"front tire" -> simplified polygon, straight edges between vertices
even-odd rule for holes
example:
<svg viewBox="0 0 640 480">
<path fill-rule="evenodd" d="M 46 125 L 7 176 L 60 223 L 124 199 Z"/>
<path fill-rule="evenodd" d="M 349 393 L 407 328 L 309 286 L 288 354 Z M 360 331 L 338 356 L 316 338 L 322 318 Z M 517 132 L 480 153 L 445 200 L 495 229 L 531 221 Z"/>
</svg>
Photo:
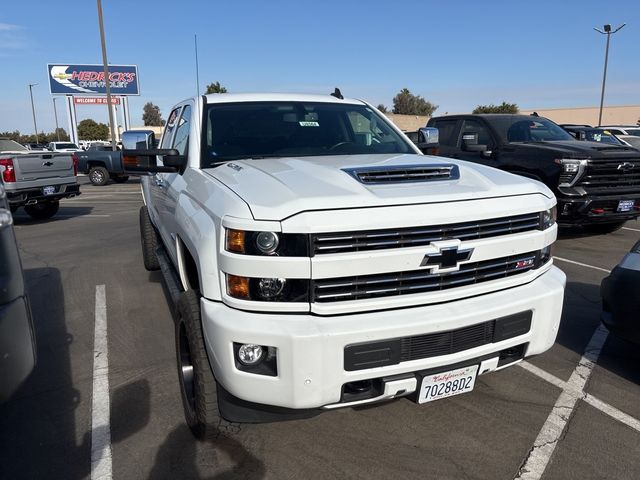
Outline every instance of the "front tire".
<svg viewBox="0 0 640 480">
<path fill-rule="evenodd" d="M 89 174 L 89 178 L 92 184 L 96 186 L 102 186 L 107 184 L 110 177 L 108 172 L 106 168 L 98 166 L 96 167 L 91 167 Z"/>
<path fill-rule="evenodd" d="M 142 253 L 144 266 L 147 271 L 156 271 L 160 269 L 160 266 L 156 251 L 160 241 L 156 230 L 152 223 L 149 215 L 147 206 L 141 206 L 139 214 L 139 219 L 141 238 Z"/>
<path fill-rule="evenodd" d="M 26 205 L 24 208 L 26 213 L 34 219 L 39 220 L 44 220 L 48 219 L 52 217 L 58 212 L 59 208 L 59 201 L 53 201 L 51 202 L 45 202 L 39 203 L 32 205 Z"/>
<path fill-rule="evenodd" d="M 228 434 L 237 432 L 239 428 L 238 423 L 226 421 L 221 415 L 218 406 L 217 385 L 210 366 L 206 350 L 202 329 L 200 309 L 200 297 L 195 291 L 189 290 L 181 293 L 178 303 L 178 316 L 175 329 L 177 364 L 181 394 L 186 422 L 195 437 L 201 440 L 215 440 L 222 434 Z"/>
<path fill-rule="evenodd" d="M 623 227 L 626 222 L 625 221 L 619 222 L 615 222 L 598 224 L 586 225 L 585 227 L 586 231 L 596 234 L 606 234 L 614 232 L 618 230 Z"/>
</svg>

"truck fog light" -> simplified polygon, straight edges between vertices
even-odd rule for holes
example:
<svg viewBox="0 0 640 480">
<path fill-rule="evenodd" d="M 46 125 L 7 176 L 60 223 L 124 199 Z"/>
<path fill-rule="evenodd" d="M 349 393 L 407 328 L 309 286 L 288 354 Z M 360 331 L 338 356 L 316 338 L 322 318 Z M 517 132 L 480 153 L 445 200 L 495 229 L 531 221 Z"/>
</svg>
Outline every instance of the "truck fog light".
<svg viewBox="0 0 640 480">
<path fill-rule="evenodd" d="M 260 252 L 264 253 L 269 255 L 274 253 L 278 247 L 279 243 L 279 238 L 277 234 L 273 232 L 260 232 L 256 235 L 255 240 L 256 246 Z"/>
<path fill-rule="evenodd" d="M 239 347 L 238 352 L 238 359 L 241 364 L 248 366 L 252 366 L 258 364 L 263 358 L 264 351 L 262 346 L 253 344 L 244 344 Z"/>
<path fill-rule="evenodd" d="M 286 284 L 286 280 L 281 278 L 261 278 L 258 282 L 258 291 L 261 297 L 267 300 L 271 300 L 275 298 L 282 293 Z"/>
</svg>

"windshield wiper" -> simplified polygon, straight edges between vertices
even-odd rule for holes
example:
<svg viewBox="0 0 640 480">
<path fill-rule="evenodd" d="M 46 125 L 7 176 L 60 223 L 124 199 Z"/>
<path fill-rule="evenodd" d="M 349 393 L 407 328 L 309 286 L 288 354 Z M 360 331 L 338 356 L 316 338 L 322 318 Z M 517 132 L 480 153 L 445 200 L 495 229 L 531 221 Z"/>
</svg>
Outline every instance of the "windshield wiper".
<svg viewBox="0 0 640 480">
<path fill-rule="evenodd" d="M 250 156 L 244 155 L 228 156 L 223 159 L 211 162 L 208 168 L 213 168 L 233 161 L 244 160 L 257 160 L 269 158 L 283 158 L 283 155 L 269 154 L 261 155 Z"/>
</svg>

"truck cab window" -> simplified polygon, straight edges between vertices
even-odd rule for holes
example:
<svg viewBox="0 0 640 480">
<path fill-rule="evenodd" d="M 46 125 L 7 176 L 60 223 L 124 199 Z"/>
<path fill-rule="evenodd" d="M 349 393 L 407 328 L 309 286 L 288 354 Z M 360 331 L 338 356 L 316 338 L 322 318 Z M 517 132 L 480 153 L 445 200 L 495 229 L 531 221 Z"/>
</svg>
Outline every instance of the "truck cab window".
<svg viewBox="0 0 640 480">
<path fill-rule="evenodd" d="M 168 118 L 162 138 L 160 148 L 165 149 L 170 148 L 171 142 L 175 128 L 177 124 L 178 115 L 180 110 L 180 106 L 172 111 Z"/>
<path fill-rule="evenodd" d="M 471 119 L 469 120 L 464 120 L 463 126 L 460 133 L 460 137 L 459 141 L 461 142 L 463 137 L 465 134 L 476 133 L 478 134 L 478 145 L 487 145 L 489 148 L 492 143 L 491 136 L 486 126 L 479 121 Z"/>
<path fill-rule="evenodd" d="M 439 132 L 439 144 L 447 146 L 456 146 L 456 139 L 454 139 L 454 133 L 457 122 L 458 121 L 454 119 L 448 120 L 444 119 L 435 121 L 431 126 L 438 128 Z"/>
<path fill-rule="evenodd" d="M 184 107 L 181 117 L 177 124 L 175 136 L 173 141 L 172 148 L 178 150 L 179 154 L 183 155 L 187 154 L 188 149 L 188 145 L 190 124 L 191 106 L 189 105 Z"/>
</svg>

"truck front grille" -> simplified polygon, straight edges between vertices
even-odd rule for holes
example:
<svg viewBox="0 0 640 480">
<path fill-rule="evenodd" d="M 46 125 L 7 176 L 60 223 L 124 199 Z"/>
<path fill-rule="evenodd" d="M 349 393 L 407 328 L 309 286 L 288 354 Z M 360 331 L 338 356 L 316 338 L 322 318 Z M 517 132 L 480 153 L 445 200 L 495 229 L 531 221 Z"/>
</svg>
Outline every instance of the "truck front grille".
<svg viewBox="0 0 640 480">
<path fill-rule="evenodd" d="M 587 194 L 594 195 L 601 195 L 633 193 L 640 193 L 640 159 L 617 159 L 604 162 L 593 162 L 588 165 L 584 174 L 576 186 L 583 187 Z"/>
<path fill-rule="evenodd" d="M 323 303 L 349 301 L 445 290 L 507 277 L 520 274 L 540 266 L 543 260 L 540 252 L 538 251 L 461 265 L 458 271 L 434 274 L 426 269 L 398 272 L 386 274 L 375 274 L 335 278 L 312 280 L 312 302 Z"/>
<path fill-rule="evenodd" d="M 434 241 L 454 238 L 462 240 L 480 239 L 534 230 L 540 227 L 540 213 L 532 213 L 522 215 L 469 222 L 432 226 L 425 226 L 367 231 L 357 231 L 330 233 L 312 234 L 311 239 L 312 255 L 352 252 L 381 249 L 388 249 L 419 246 L 427 245 Z"/>
</svg>

